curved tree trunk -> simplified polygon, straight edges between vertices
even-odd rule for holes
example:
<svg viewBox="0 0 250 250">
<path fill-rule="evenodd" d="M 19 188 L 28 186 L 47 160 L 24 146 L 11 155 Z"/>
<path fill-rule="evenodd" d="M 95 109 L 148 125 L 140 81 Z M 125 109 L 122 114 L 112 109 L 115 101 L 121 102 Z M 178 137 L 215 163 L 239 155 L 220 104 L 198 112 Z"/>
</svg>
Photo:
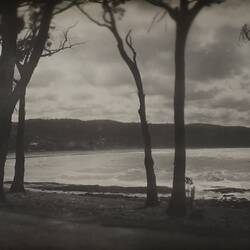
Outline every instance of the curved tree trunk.
<svg viewBox="0 0 250 250">
<path fill-rule="evenodd" d="M 128 32 L 125 41 L 127 46 L 130 50 L 132 56 L 130 56 L 126 49 L 124 45 L 124 41 L 120 35 L 116 24 L 116 20 L 113 11 L 114 11 L 113 6 L 109 5 L 109 1 L 105 0 L 102 2 L 103 12 L 103 19 L 104 23 L 103 24 L 93 18 L 86 12 L 78 6 L 79 10 L 90 20 L 100 26 L 108 28 L 110 30 L 117 42 L 118 50 L 122 58 L 127 65 L 134 79 L 137 89 L 140 106 L 138 111 L 140 119 L 141 128 L 144 145 L 144 163 L 146 171 L 147 187 L 147 191 L 146 206 L 155 206 L 159 204 L 155 173 L 154 170 L 154 162 L 152 157 L 151 142 L 151 138 L 146 116 L 145 93 L 144 95 L 143 85 L 139 68 L 138 67 L 136 59 L 136 52 L 133 46 L 132 41 L 130 34 L 131 31 Z M 106 13 L 109 17 L 107 18 Z"/>
<path fill-rule="evenodd" d="M 140 117 L 142 134 L 144 142 L 144 163 L 146 171 L 147 185 L 147 194 L 146 205 L 149 206 L 155 206 L 159 204 L 157 188 L 156 182 L 156 178 L 154 170 L 154 163 L 152 155 L 151 136 L 150 137 L 149 127 L 146 118 L 145 97 L 142 88 L 142 92 L 138 94 L 140 102 L 140 108 L 138 111 Z"/>
<path fill-rule="evenodd" d="M 118 33 L 114 33 L 118 43 L 118 48 L 121 56 L 124 60 L 128 66 L 134 78 L 137 89 L 140 106 L 138 111 L 140 119 L 141 128 L 144 145 L 144 163 L 146 172 L 147 186 L 147 191 L 146 206 L 155 206 L 159 205 L 158 193 L 157 189 L 156 178 L 154 170 L 154 163 L 152 155 L 151 135 L 150 134 L 149 128 L 146 117 L 146 112 L 145 97 L 142 80 L 141 79 L 141 75 L 138 67 L 135 61 L 133 62 L 128 56 L 124 48 L 123 42 L 121 40 L 119 36 L 118 38 Z"/>
<path fill-rule="evenodd" d="M 183 216 L 186 214 L 186 210 L 185 179 L 186 157 L 185 132 L 184 107 L 185 105 L 185 47 L 188 29 L 185 25 L 185 19 L 183 18 L 177 22 L 176 34 L 175 51 L 175 82 L 174 105 L 174 117 L 175 139 L 175 146 L 174 167 L 173 186 L 171 198 L 170 203 L 168 208 L 168 212 L 170 215 Z"/>
<path fill-rule="evenodd" d="M 1 17 L 2 37 L 2 49 L 0 61 L 0 202 L 5 201 L 4 188 L 3 184 L 4 182 L 4 170 L 8 148 L 8 142 L 11 129 L 11 121 L 12 113 L 9 107 L 10 103 L 11 96 L 13 84 L 14 69 L 16 60 L 16 49 L 17 27 L 17 5 L 16 1 L 12 1 L 7 3 L 8 2 L 1 3 L 2 19 Z"/>
<path fill-rule="evenodd" d="M 25 164 L 24 143 L 25 120 L 25 94 L 20 98 L 19 105 L 18 124 L 17 128 L 16 143 L 16 153 L 15 172 L 14 179 L 11 186 L 10 191 L 11 192 L 25 192 L 24 185 L 24 178 Z"/>
<path fill-rule="evenodd" d="M 0 117 L 0 202 L 6 201 L 5 200 L 5 196 L 3 182 L 4 184 L 4 170 L 6 159 L 7 154 L 8 150 L 8 142 L 11 129 L 11 116 L 7 117 Z"/>
<path fill-rule="evenodd" d="M 4 198 L 3 180 L 4 178 L 4 168 L 6 159 L 8 144 L 7 146 L 11 127 L 11 117 L 17 102 L 23 95 L 33 73 L 38 64 L 40 58 L 43 52 L 46 42 L 48 38 L 48 34 L 55 7 L 60 1 L 54 0 L 49 1 L 43 1 L 47 4 L 43 5 L 43 13 L 41 17 L 39 30 L 34 40 L 32 52 L 26 65 L 21 67 L 25 74 L 21 75 L 21 79 L 12 92 L 12 87 L 15 64 L 16 64 L 16 51 L 17 29 L 17 9 L 18 1 L 12 1 L 1 3 L 2 17 L 2 51 L 0 67 L 0 203 Z M 9 90 L 6 92 L 6 88 Z"/>
</svg>

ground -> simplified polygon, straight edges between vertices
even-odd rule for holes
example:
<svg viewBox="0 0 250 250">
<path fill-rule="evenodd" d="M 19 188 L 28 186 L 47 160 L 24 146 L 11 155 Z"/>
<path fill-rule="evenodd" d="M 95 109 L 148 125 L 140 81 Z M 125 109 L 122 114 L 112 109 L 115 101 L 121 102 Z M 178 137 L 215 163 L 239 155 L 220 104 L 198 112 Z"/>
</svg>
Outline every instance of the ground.
<svg viewBox="0 0 250 250">
<path fill-rule="evenodd" d="M 193 212 L 189 211 L 188 217 L 182 218 L 171 218 L 166 215 L 167 199 L 162 200 L 159 207 L 149 208 L 144 207 L 144 198 L 130 198 L 117 195 L 96 195 L 54 191 L 27 190 L 25 194 L 7 194 L 7 204 L 0 204 L 0 249 L 101 249 L 130 250 L 185 249 L 250 249 L 250 202 L 245 200 L 222 201 L 218 200 L 196 200 Z"/>
</svg>

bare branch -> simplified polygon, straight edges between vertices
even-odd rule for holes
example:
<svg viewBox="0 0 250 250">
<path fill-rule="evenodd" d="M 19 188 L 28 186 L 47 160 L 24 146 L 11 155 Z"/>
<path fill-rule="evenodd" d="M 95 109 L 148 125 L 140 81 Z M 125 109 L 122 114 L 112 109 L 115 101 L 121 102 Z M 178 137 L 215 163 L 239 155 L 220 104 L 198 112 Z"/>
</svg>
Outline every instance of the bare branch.
<svg viewBox="0 0 250 250">
<path fill-rule="evenodd" d="M 103 17 L 105 22 L 106 17 L 107 13 L 109 15 L 110 19 L 108 23 L 109 23 L 109 27 L 110 31 L 112 28 L 115 34 L 116 33 L 118 34 L 116 23 L 116 20 L 112 9 L 107 0 L 103 0 L 102 5 L 104 13 Z"/>
<path fill-rule="evenodd" d="M 73 48 L 74 47 L 87 43 L 85 42 L 78 42 L 80 43 L 76 43 L 70 44 L 66 46 L 62 46 L 56 49 L 48 50 L 50 49 L 45 49 L 46 53 L 43 53 L 41 56 L 41 57 L 52 56 L 52 55 L 64 50 Z"/>
<path fill-rule="evenodd" d="M 85 44 L 87 42 L 80 42 L 71 44 L 70 42 L 69 35 L 70 30 L 76 26 L 76 24 L 72 24 L 74 25 L 69 26 L 63 34 L 64 38 L 60 43 L 59 42 L 58 48 L 53 49 L 51 48 L 44 48 L 45 53 L 44 53 L 40 56 L 42 57 L 50 56 L 64 50 L 72 48 L 79 45 Z"/>
<path fill-rule="evenodd" d="M 130 49 L 132 51 L 133 57 L 133 61 L 136 65 L 137 62 L 136 61 L 137 54 L 133 46 L 133 43 L 131 35 L 132 30 L 129 30 L 126 36 L 125 40 L 127 45 Z"/>
<path fill-rule="evenodd" d="M 100 2 L 97 0 L 93 1 L 102 5 L 103 11 L 102 20 L 103 18 L 104 23 L 99 22 L 95 19 L 82 8 L 79 6 L 77 6 L 80 11 L 91 21 L 100 26 L 108 28 L 111 31 L 115 38 L 117 42 L 117 46 L 120 53 L 122 57 L 130 68 L 134 67 L 135 65 L 136 54 L 134 49 L 132 46 L 132 40 L 130 35 L 131 31 L 129 31 L 126 37 L 126 43 L 133 53 L 133 59 L 131 59 L 125 48 L 123 40 L 117 28 L 115 16 L 114 15 L 112 6 L 109 5 L 109 1 L 105 0 L 100 1 Z"/>
<path fill-rule="evenodd" d="M 152 22 L 151 22 L 149 27 L 147 31 L 150 32 L 152 28 L 155 23 L 159 23 L 165 16 L 167 13 L 165 10 L 163 13 L 159 12 L 155 14 L 152 20 Z"/>
<path fill-rule="evenodd" d="M 108 12 L 104 10 L 103 12 L 103 16 L 102 16 L 104 21 L 106 21 L 104 22 L 110 24 L 111 22 L 111 20 L 108 20 L 107 15 L 108 14 L 110 14 Z"/>
</svg>

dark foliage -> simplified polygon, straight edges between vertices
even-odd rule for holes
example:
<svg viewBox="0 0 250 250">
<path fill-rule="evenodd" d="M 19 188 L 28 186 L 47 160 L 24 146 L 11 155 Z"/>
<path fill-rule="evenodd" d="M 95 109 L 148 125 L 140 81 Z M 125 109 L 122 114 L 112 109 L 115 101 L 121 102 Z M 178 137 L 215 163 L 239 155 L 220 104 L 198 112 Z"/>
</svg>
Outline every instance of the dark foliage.
<svg viewBox="0 0 250 250">
<path fill-rule="evenodd" d="M 124 123 L 107 120 L 100 120 L 86 121 L 65 119 L 45 120 L 35 119 L 26 121 L 25 144 L 26 151 L 34 151 L 39 150 L 43 151 L 50 150 L 82 150 L 132 148 L 143 148 L 143 141 L 141 136 L 139 123 Z M 250 147 L 250 128 L 235 126 L 224 126 L 204 124 L 191 124 L 186 126 L 187 147 L 191 148 L 242 147 Z M 161 148 L 166 147 L 171 149 L 174 145 L 174 139 L 173 132 L 175 127 L 171 124 L 149 124 L 150 131 L 152 136 L 152 146 L 155 148 Z M 15 139 L 17 124 L 13 123 L 13 131 L 10 142 L 10 151 L 13 151 L 15 147 Z"/>
</svg>

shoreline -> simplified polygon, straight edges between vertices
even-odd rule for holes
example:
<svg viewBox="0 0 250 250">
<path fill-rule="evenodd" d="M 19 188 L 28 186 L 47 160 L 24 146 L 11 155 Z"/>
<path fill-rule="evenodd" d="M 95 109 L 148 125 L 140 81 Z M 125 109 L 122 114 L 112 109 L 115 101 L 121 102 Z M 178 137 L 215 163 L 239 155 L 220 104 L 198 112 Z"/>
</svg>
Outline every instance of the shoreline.
<svg viewBox="0 0 250 250">
<path fill-rule="evenodd" d="M 79 194 L 67 192 L 27 189 L 25 193 L 6 193 L 7 202 L 0 205 L 0 249 L 41 249 L 68 249 L 141 250 L 165 250 L 167 245 L 171 249 L 244 249 L 249 249 L 250 245 L 249 235 L 250 231 L 250 201 L 242 200 L 219 200 L 213 199 L 207 200 L 195 199 L 193 211 L 189 208 L 187 216 L 181 219 L 167 216 L 166 210 L 169 202 L 169 198 L 162 198 L 158 207 L 145 207 L 145 199 L 141 197 L 122 197 L 113 193 L 113 196 L 102 194 Z"/>
<path fill-rule="evenodd" d="M 195 200 L 193 210 L 188 209 L 188 214 L 184 219 L 168 217 L 166 211 L 169 199 L 165 198 L 161 199 L 160 205 L 156 207 L 145 207 L 145 199 L 141 197 L 122 197 L 113 193 L 113 196 L 102 194 L 77 194 L 66 192 L 31 190 L 28 187 L 25 193 L 6 193 L 7 200 L 6 204 L 0 204 L 0 249 L 35 249 L 42 246 L 46 249 L 124 249 L 163 250 L 168 245 L 172 249 L 249 249 L 250 243 L 249 235 L 250 231 L 250 201 L 242 200 L 218 200 L 214 199 L 206 200 L 199 199 Z M 29 237 L 35 231 L 37 237 Z M 92 240 L 87 244 L 88 236 Z M 116 241 L 109 241 L 117 237 Z M 104 247 L 107 243 L 108 247 Z"/>
<path fill-rule="evenodd" d="M 27 190 L 40 191 L 52 192 L 65 193 L 77 194 L 90 195 L 99 195 L 110 196 L 125 197 L 146 198 L 146 186 L 120 186 L 112 185 L 108 186 L 98 185 L 71 184 L 68 184 L 53 182 L 25 182 L 25 187 Z M 210 199 L 225 200 L 246 201 L 250 201 L 250 199 L 243 197 L 242 196 L 250 197 L 250 195 L 245 195 L 250 193 L 250 189 L 243 188 L 223 187 L 216 187 L 214 188 L 209 188 L 199 191 L 207 194 L 207 196 L 197 197 L 197 199 L 204 199 L 208 200 Z M 166 198 L 170 196 L 172 188 L 165 186 L 157 186 L 158 192 L 160 198 Z M 9 187 L 11 183 L 9 180 L 4 183 Z"/>
<path fill-rule="evenodd" d="M 59 190 L 61 184 L 55 184 L 59 189 L 46 188 L 41 189 L 39 186 L 31 188 L 27 187 L 24 193 L 10 193 L 6 191 L 7 202 L 0 204 L 0 210 L 6 208 L 22 210 L 23 209 L 29 211 L 28 205 L 35 206 L 47 207 L 48 208 L 56 207 L 63 212 L 64 208 L 80 208 L 83 204 L 82 208 L 86 208 L 82 201 L 87 201 L 92 208 L 113 208 L 118 207 L 119 209 L 126 209 L 127 207 L 140 210 L 146 209 L 147 210 L 157 210 L 165 206 L 166 208 L 169 201 L 169 197 L 161 197 L 160 201 L 160 205 L 152 208 L 145 207 L 145 197 L 141 196 L 131 196 L 121 195 L 114 190 L 108 193 L 102 192 L 88 192 L 82 193 L 81 191 L 75 193 L 68 190 L 72 185 L 64 185 L 67 187 L 63 190 Z M 248 210 L 250 217 L 250 201 L 246 199 L 213 199 L 194 199 L 194 211 L 213 207 L 217 208 L 232 209 L 239 209 L 243 208 Z M 82 185 L 83 188 L 92 188 L 96 187 L 101 188 L 122 188 L 127 189 L 127 187 L 107 187 L 95 185 L 91 186 L 86 185 Z M 188 215 L 192 213 L 187 203 Z M 164 208 L 164 213 L 166 216 L 166 211 Z M 34 183 L 30 184 L 34 186 Z M 249 228 L 250 230 L 250 223 Z"/>
<path fill-rule="evenodd" d="M 144 154 L 143 152 L 143 148 L 139 148 L 135 147 L 136 148 L 118 148 L 96 149 L 68 149 L 62 150 L 64 149 L 54 150 L 37 150 L 25 151 L 25 157 L 26 159 L 55 157 L 62 156 L 81 156 L 99 154 L 109 154 L 116 153 L 120 154 L 133 153 L 140 153 Z M 223 150 L 240 149 L 250 149 L 250 145 L 249 147 L 187 147 L 186 149 L 188 153 L 188 151 L 205 150 L 215 150 L 219 149 Z M 153 154 L 159 151 L 165 150 L 169 150 L 174 152 L 174 148 L 170 147 L 153 147 L 152 150 Z M 6 160 L 8 161 L 15 160 L 15 152 L 13 151 L 9 151 Z"/>
</svg>

